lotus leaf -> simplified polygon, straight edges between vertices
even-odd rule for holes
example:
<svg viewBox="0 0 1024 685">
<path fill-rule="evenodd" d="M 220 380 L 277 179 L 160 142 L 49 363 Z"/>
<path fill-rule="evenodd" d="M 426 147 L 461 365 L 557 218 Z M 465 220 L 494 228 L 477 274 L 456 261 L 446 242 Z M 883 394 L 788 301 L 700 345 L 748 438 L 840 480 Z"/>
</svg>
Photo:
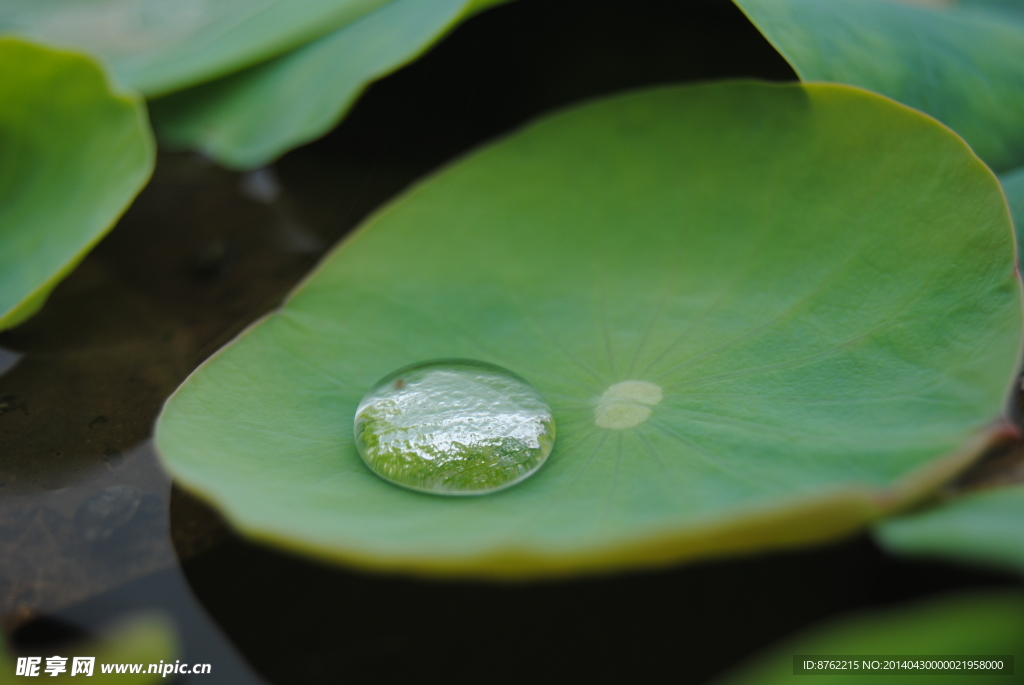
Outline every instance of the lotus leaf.
<svg viewBox="0 0 1024 685">
<path fill-rule="evenodd" d="M 715 685 L 770 685 L 794 682 L 794 655 L 1011 655 L 1015 656 L 1014 675 L 980 676 L 978 672 L 944 675 L 899 675 L 871 672 L 869 681 L 886 685 L 932 683 L 947 685 L 973 685 L 990 679 L 1010 683 L 1024 683 L 1019 665 L 1024 652 L 1024 595 L 1012 592 L 993 592 L 984 594 L 962 595 L 926 600 L 911 605 L 865 613 L 829 622 L 767 651 L 734 674 L 717 681 Z M 812 682 L 822 685 L 836 685 L 849 682 L 850 675 L 861 675 L 862 668 L 854 672 L 813 674 Z"/>
<path fill-rule="evenodd" d="M 1010 220 L 996 179 L 959 137 L 931 118 L 872 93 L 848 86 L 731 82 L 640 91 L 557 113 L 471 155 L 423 182 L 374 216 L 334 251 L 283 305 L 201 366 L 167 403 L 155 431 L 159 452 L 178 481 L 218 505 L 238 528 L 256 538 L 347 563 L 428 573 L 529 576 L 672 562 L 696 556 L 808 543 L 845 534 L 915 499 L 964 466 L 1004 423 L 1000 416 L 1020 345 L 1021 317 Z M 355 451 L 352 420 L 361 397 L 379 378 L 408 364 L 438 358 L 475 358 L 510 369 L 534 384 L 554 409 L 558 438 L 548 463 L 527 481 L 491 496 L 447 499 L 400 489 L 369 472 Z M 609 401 L 632 401 L 611 386 L 643 388 L 642 407 L 608 409 Z"/>
<path fill-rule="evenodd" d="M 0 330 L 17 324 L 37 311 L 53 288 L 109 229 L 150 177 L 154 163 L 154 147 L 143 104 L 133 96 L 112 92 L 100 67 L 86 56 L 48 49 L 14 38 L 0 38 L 0 185 Z"/>
<path fill-rule="evenodd" d="M 884 522 L 876 530 L 876 537 L 885 548 L 901 554 L 969 561 L 1012 569 L 1024 573 L 1024 485 L 983 490 L 960 497 L 944 505 Z"/>
<path fill-rule="evenodd" d="M 481 8 L 482 0 L 397 0 L 382 8 L 292 52 L 246 70 L 155 101 L 151 108 L 160 139 L 176 147 L 199 149 L 225 166 L 244 169 L 263 166 L 288 150 L 319 137 L 335 126 L 369 83 L 413 60 L 463 19 Z"/>
<path fill-rule="evenodd" d="M 1024 6 L 1016 2 L 1016 11 L 1007 9 L 1010 3 L 980 2 L 938 9 L 884 0 L 734 0 L 804 81 L 833 81 L 861 86 L 883 94 L 928 113 L 955 129 L 993 169 L 1004 170 L 1024 165 Z"/>
<path fill-rule="evenodd" d="M 98 57 L 109 66 L 118 82 L 151 96 L 176 90 L 227 74 L 288 51 L 344 25 L 384 5 L 388 0 L 45 0 L 6 0 L 0 8 L 0 30 L 28 35 L 48 44 L 75 47 Z"/>
</svg>

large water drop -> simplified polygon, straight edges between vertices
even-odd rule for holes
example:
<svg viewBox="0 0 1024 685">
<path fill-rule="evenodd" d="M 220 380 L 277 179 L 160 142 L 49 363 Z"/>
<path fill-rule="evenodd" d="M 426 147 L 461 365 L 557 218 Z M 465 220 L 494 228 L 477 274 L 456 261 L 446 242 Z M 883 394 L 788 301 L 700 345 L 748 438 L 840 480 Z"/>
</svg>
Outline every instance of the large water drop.
<svg viewBox="0 0 1024 685">
<path fill-rule="evenodd" d="M 555 437 L 555 424 L 549 407 L 534 387 L 515 374 L 496 365 L 470 360 L 438 360 L 405 367 L 380 380 L 362 399 L 355 416 L 355 439 L 359 454 L 372 471 L 388 481 L 415 490 L 448 495 L 484 494 L 510 486 L 535 473 L 549 456 Z"/>
</svg>

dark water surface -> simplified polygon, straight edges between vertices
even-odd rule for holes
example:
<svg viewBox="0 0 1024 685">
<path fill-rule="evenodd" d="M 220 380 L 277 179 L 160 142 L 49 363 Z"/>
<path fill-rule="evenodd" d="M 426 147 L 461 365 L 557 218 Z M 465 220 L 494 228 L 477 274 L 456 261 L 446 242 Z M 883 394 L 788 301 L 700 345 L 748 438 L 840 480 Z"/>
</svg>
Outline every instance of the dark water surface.
<svg viewBox="0 0 1024 685">
<path fill-rule="evenodd" d="M 417 64 L 374 86 L 342 126 L 323 140 L 294 152 L 270 168 L 242 176 L 224 171 L 193 155 L 163 153 L 153 181 L 115 229 L 58 289 L 40 315 L 0 337 L 0 621 L 15 648 L 38 654 L 132 612 L 158 607 L 175 619 L 184 642 L 183 661 L 212 663 L 213 673 L 187 682 L 306 683 L 480 675 L 485 680 L 613 678 L 649 680 L 671 672 L 682 682 L 702 682 L 749 653 L 821 617 L 956 588 L 1008 584 L 1008 577 L 934 564 L 889 559 L 864 538 L 821 548 L 605 578 L 516 585 L 426 581 L 358 573 L 301 560 L 236 538 L 215 512 L 174 487 L 155 461 L 150 436 L 161 403 L 196 365 L 277 303 L 327 249 L 375 208 L 419 177 L 467 150 L 551 108 L 629 87 L 734 76 L 792 80 L 790 68 L 726 0 L 630 3 L 521 0 L 473 19 Z"/>
</svg>

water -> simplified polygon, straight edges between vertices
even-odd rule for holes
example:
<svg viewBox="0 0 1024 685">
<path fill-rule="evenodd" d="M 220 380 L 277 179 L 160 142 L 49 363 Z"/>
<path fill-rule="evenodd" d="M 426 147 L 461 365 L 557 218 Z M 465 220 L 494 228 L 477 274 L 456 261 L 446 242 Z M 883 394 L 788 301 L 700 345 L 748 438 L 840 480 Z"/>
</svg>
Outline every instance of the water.
<svg viewBox="0 0 1024 685">
<path fill-rule="evenodd" d="M 371 470 L 388 481 L 415 490 L 446 495 L 474 495 L 492 492 L 516 484 L 536 472 L 549 456 L 555 437 L 555 424 L 549 407 L 534 387 L 514 373 L 495 365 L 469 360 L 438 360 L 409 366 L 392 373 L 377 383 L 362 400 L 355 415 L 355 439 L 360 455 Z"/>
<path fill-rule="evenodd" d="M 142 502 L 143 496 L 139 490 L 129 485 L 119 484 L 106 488 L 83 503 L 78 509 L 75 516 L 75 523 L 82 537 L 91 542 L 109 539 L 120 529 L 130 523 L 138 511 Z"/>
</svg>

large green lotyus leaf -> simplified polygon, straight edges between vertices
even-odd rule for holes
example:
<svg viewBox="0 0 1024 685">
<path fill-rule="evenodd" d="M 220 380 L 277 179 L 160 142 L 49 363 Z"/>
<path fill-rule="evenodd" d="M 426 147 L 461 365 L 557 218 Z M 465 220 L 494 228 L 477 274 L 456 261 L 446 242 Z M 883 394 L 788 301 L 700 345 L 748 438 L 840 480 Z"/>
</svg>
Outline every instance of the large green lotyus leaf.
<svg viewBox="0 0 1024 685">
<path fill-rule="evenodd" d="M 205 363 L 170 399 L 158 422 L 156 440 L 166 466 L 182 484 L 218 505 L 241 531 L 259 539 L 347 563 L 428 573 L 528 576 L 664 563 L 705 555 L 809 543 L 848 533 L 906 504 L 965 465 L 998 428 L 1021 341 L 1021 314 L 1010 221 L 996 178 L 958 137 L 932 119 L 868 91 L 837 85 L 728 83 L 640 91 L 552 115 L 452 165 L 390 204 L 335 250 L 285 304 Z M 474 358 L 510 369 L 535 385 L 553 408 L 558 436 L 550 459 L 536 475 L 503 492 L 458 501 L 399 489 L 368 471 L 353 446 L 353 416 L 361 397 L 379 378 L 408 364 L 438 358 Z"/>
<path fill-rule="evenodd" d="M 918 685 L 922 683 L 939 683 L 943 685 L 974 685 L 987 682 L 1024 683 L 1020 665 L 1024 652 L 1024 594 L 1004 591 L 933 598 L 907 605 L 872 611 L 829 621 L 769 649 L 724 678 L 714 681 L 714 685 L 781 685 L 806 680 L 817 685 L 844 685 L 859 681 L 861 676 L 878 685 Z M 992 656 L 1013 656 L 1013 675 L 995 675 L 961 667 L 942 674 L 905 673 L 889 674 L 882 668 L 865 672 L 863 656 L 870 662 L 883 655 L 898 656 L 925 656 L 924 662 L 935 660 L 947 661 L 953 655 L 989 661 Z M 831 656 L 842 662 L 858 654 L 857 667 L 838 672 L 811 672 L 806 678 L 794 677 L 794 656 Z M 1003 659 L 1004 666 L 1009 666 L 1009 660 Z"/>
<path fill-rule="evenodd" d="M 386 4 L 387 0 L 5 0 L 0 6 L 0 32 L 22 33 L 48 44 L 73 47 L 92 54 L 106 63 L 119 83 L 139 90 L 148 96 L 166 93 L 225 75 L 287 51 L 334 30 Z"/>
<path fill-rule="evenodd" d="M 964 3 L 933 3 L 937 8 L 885 0 L 734 0 L 804 81 L 828 81 L 846 83 L 874 90 L 932 115 L 956 130 L 992 168 L 1000 171 L 1024 165 L 1024 5 L 988 1 Z"/>
<path fill-rule="evenodd" d="M 160 139 L 173 146 L 200 150 L 223 165 L 246 170 L 264 165 L 291 149 L 319 137 L 336 125 L 369 83 L 412 61 L 450 30 L 455 24 L 481 8 L 483 0 L 395 0 L 382 8 L 292 52 L 227 77 L 154 101 L 150 107 Z"/>
<path fill-rule="evenodd" d="M 962 496 L 943 505 L 886 521 L 877 527 L 875 534 L 882 546 L 899 554 L 977 563 L 1009 569 L 1024 573 L 1024 484 L 1005 487 L 996 487 Z"/>
<path fill-rule="evenodd" d="M 110 228 L 150 177 L 153 168 L 155 151 L 143 103 L 133 96 L 113 92 L 98 64 L 85 56 L 47 49 L 15 38 L 0 38 L 0 329 L 12 327 L 37 311 L 53 288 Z"/>
</svg>

